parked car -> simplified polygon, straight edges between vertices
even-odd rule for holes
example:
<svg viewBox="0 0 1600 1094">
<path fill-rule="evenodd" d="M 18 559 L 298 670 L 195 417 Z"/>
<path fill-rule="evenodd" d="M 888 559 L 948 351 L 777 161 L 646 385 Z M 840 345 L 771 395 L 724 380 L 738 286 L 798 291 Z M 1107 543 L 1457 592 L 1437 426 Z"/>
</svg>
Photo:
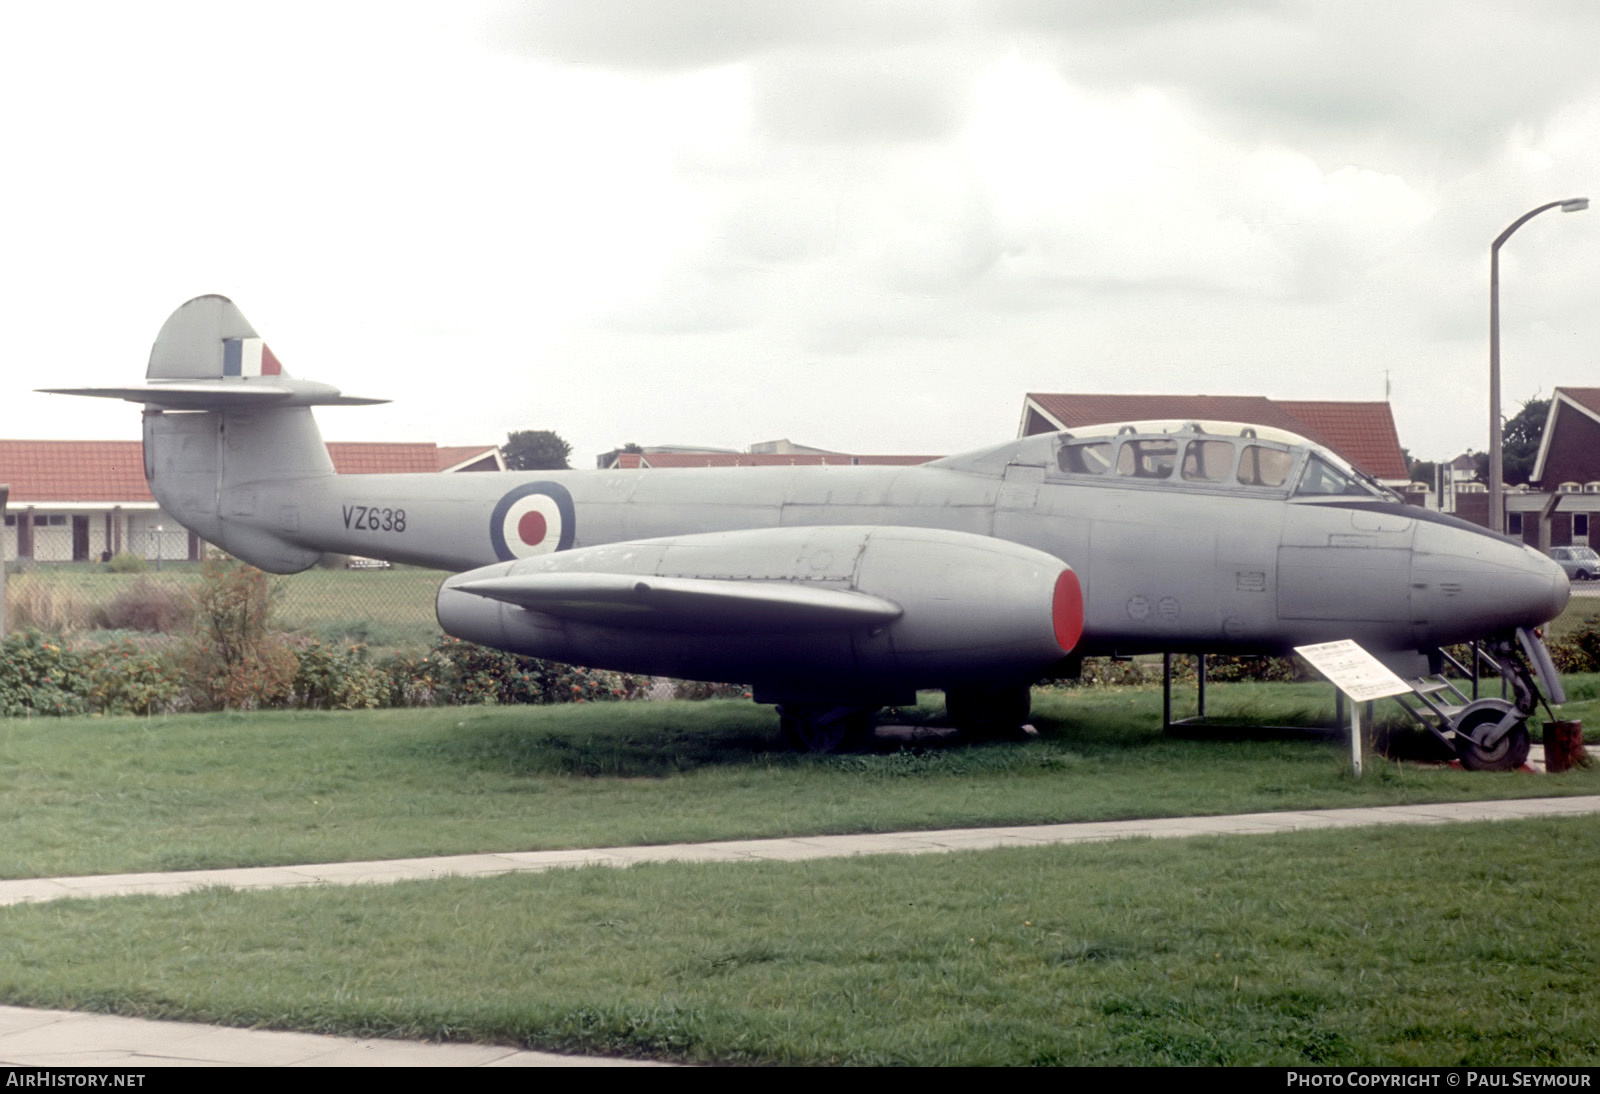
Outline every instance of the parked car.
<svg viewBox="0 0 1600 1094">
<path fill-rule="evenodd" d="M 1570 546 L 1549 548 L 1549 556 L 1561 566 L 1571 580 L 1586 581 L 1600 577 L 1600 556 L 1589 546 Z"/>
</svg>

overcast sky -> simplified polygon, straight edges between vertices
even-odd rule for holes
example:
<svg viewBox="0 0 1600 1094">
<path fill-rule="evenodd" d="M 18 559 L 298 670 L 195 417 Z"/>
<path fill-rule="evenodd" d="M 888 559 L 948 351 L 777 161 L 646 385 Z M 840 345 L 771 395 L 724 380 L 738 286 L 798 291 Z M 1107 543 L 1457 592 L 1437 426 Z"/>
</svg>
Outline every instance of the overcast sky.
<svg viewBox="0 0 1600 1094">
<path fill-rule="evenodd" d="M 123 384 L 139 377 L 159 325 L 181 301 L 211 291 L 233 297 L 290 372 L 394 404 L 319 412 L 329 439 L 500 443 L 509 429 L 553 428 L 573 443 L 575 466 L 624 441 L 744 446 L 777 437 L 843 451 L 947 453 L 1014 436 L 1025 391 L 1163 392 L 1381 401 L 1387 381 L 1402 443 L 1426 458 L 1487 446 L 1488 248 L 1496 234 L 1529 207 L 1571 196 L 1595 196 L 1595 211 L 1532 220 L 1502 252 L 1503 355 L 1507 412 L 1557 385 L 1600 385 L 1600 6 L 1583 0 L 1428 0 L 1388 3 L 1168 0 L 549 0 L 520 3 L 0 3 L 0 145 L 4 152 L 0 263 L 5 437 L 137 438 L 136 407 L 29 393 L 38 386 Z"/>
</svg>

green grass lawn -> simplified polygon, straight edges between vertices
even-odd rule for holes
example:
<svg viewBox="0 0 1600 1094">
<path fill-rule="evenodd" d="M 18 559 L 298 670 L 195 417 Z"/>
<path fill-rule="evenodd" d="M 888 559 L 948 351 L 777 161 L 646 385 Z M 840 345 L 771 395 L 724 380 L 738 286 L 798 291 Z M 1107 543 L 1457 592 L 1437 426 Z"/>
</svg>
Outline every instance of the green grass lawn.
<svg viewBox="0 0 1600 1094">
<path fill-rule="evenodd" d="M 1567 607 L 1559 617 L 1548 626 L 1547 633 L 1556 636 L 1564 635 L 1594 624 L 1600 616 L 1600 597 L 1575 596 L 1570 599 Z M 1592 588 L 1595 583 L 1587 583 Z M 1574 585 L 1575 589 L 1584 586 Z"/>
<path fill-rule="evenodd" d="M 771 709 L 740 701 L 587 704 L 552 707 L 486 707 L 339 713 L 218 714 L 150 718 L 37 719 L 0 721 L 0 876 L 20 877 L 277 864 L 457 853 L 1084 820 L 1600 792 L 1600 769 L 1547 777 L 1466 773 L 1446 768 L 1371 761 L 1364 779 L 1351 778 L 1344 744 L 1312 739 L 1185 739 L 1161 733 L 1159 688 L 1037 692 L 1038 740 L 971 747 L 948 741 L 841 756 L 800 756 L 781 750 Z M 1211 711 L 1270 722 L 1301 721 L 1332 713 L 1327 686 L 1274 684 L 1214 686 Z M 1596 705 L 1599 677 L 1571 680 L 1575 712 Z M 939 709 L 932 699 L 905 719 L 929 720 Z"/>
<path fill-rule="evenodd" d="M 0 999 L 10 1003 L 326 1032 L 488 1041 L 551 1049 L 722 1063 L 1470 1065 L 1600 1064 L 1600 994 L 1592 989 L 1600 944 L 1600 824 L 1578 818 L 1437 827 L 1282 834 L 768 864 L 657 865 L 379 886 L 73 901 L 0 909 Z"/>
</svg>

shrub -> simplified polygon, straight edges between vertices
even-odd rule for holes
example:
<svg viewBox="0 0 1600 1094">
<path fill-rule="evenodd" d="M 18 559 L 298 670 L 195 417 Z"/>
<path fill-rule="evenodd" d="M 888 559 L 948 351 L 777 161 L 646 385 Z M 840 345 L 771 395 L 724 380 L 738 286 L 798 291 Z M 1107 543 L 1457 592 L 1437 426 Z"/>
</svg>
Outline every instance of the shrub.
<svg viewBox="0 0 1600 1094">
<path fill-rule="evenodd" d="M 87 652 L 83 656 L 88 678 L 88 701 L 91 709 L 108 714 L 133 714 L 146 715 L 176 711 L 188 705 L 182 672 L 171 653 L 140 648 L 130 641 L 121 641 Z"/>
<path fill-rule="evenodd" d="M 386 665 L 390 679 L 390 701 L 395 705 L 534 704 L 631 698 L 640 694 L 648 682 L 625 674 L 575 667 L 496 650 L 445 636 L 421 659 L 392 658 Z"/>
<path fill-rule="evenodd" d="M 58 640 L 48 640 L 34 630 L 8 636 L 0 645 L 0 716 L 12 717 L 46 714 L 63 715 L 85 713 L 89 708 L 89 683 L 83 659 Z"/>
<path fill-rule="evenodd" d="M 92 628 L 94 609 L 87 599 L 74 589 L 64 584 L 55 582 L 36 574 L 25 574 L 10 581 L 7 591 L 8 623 L 19 629 L 31 629 L 45 634 L 62 635 Z"/>
<path fill-rule="evenodd" d="M 209 559 L 202 566 L 201 580 L 195 593 L 194 628 L 183 655 L 183 670 L 193 703 L 198 709 L 246 709 L 289 704 L 298 666 L 295 656 L 281 634 L 270 630 L 270 616 L 279 590 L 261 571 L 229 559 Z"/>
<path fill-rule="evenodd" d="M 1551 638 L 1547 642 L 1555 666 L 1560 673 L 1600 671 L 1600 620 L 1590 619 L 1580 628 L 1567 634 Z"/>
<path fill-rule="evenodd" d="M 1207 682 L 1291 682 L 1310 678 L 1296 659 L 1280 657 L 1249 657 L 1226 655 L 1208 655 L 1207 660 Z M 1193 663 L 1190 660 L 1190 676 L 1194 676 Z"/>
<path fill-rule="evenodd" d="M 116 594 L 111 601 L 95 612 L 95 626 L 111 629 L 128 629 L 167 634 L 183 628 L 193 611 L 193 600 L 187 595 L 140 578 L 129 587 Z"/>
<path fill-rule="evenodd" d="M 148 570 L 148 563 L 142 556 L 128 551 L 122 551 L 110 558 L 105 564 L 108 572 L 120 574 L 142 574 Z"/>
<path fill-rule="evenodd" d="M 331 645 L 314 639 L 293 646 L 296 667 L 292 688 L 291 705 L 311 709 L 331 709 L 344 710 L 374 708 L 384 704 L 391 690 L 386 672 L 370 663 L 365 645 L 345 646 Z"/>
<path fill-rule="evenodd" d="M 751 687 L 747 685 L 678 680 L 672 682 L 671 697 L 675 699 L 696 701 L 725 698 L 749 698 L 751 694 Z"/>
</svg>

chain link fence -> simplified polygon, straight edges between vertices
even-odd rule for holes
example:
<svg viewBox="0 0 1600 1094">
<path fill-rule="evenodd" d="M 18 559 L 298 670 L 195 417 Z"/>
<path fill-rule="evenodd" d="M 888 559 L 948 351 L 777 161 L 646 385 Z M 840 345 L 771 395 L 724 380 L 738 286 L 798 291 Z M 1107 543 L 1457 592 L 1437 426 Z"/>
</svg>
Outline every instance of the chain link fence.
<svg viewBox="0 0 1600 1094">
<path fill-rule="evenodd" d="M 116 573 L 116 563 L 7 563 L 6 622 L 8 631 L 32 630 L 82 640 L 175 636 L 186 632 L 192 618 L 192 592 L 201 577 L 201 563 L 153 559 Z M 299 574 L 274 578 L 274 623 L 285 630 L 326 641 L 368 645 L 375 651 L 413 652 L 427 649 L 442 635 L 434 616 L 434 599 L 445 572 L 412 567 L 391 567 L 338 558 Z"/>
</svg>

